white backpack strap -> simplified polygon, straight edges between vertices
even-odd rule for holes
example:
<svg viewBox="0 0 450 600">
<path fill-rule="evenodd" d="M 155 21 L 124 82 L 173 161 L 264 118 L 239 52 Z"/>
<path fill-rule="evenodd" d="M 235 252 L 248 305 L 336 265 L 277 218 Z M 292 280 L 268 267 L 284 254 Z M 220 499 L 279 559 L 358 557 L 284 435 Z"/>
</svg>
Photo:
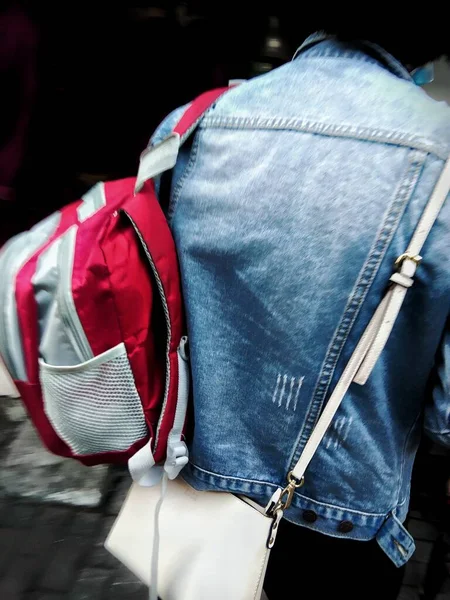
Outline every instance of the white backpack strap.
<svg viewBox="0 0 450 600">
<path fill-rule="evenodd" d="M 195 99 L 186 109 L 170 134 L 156 145 L 148 147 L 141 155 L 139 168 L 135 185 L 135 194 L 142 190 L 145 182 L 171 169 L 175 166 L 180 147 L 193 132 L 198 125 L 205 114 L 208 110 L 228 88 L 220 88 L 203 93 Z"/>
<path fill-rule="evenodd" d="M 450 160 L 448 160 L 424 211 L 406 252 L 395 262 L 400 270 L 390 278 L 392 284 L 382 300 L 360 340 L 319 419 L 307 443 L 299 460 L 288 477 L 288 486 L 282 491 L 275 494 L 268 506 L 279 503 L 284 498 L 291 499 L 295 488 L 302 484 L 305 472 L 352 382 L 364 384 L 386 343 L 394 325 L 407 291 L 412 284 L 417 265 L 421 258 L 419 255 L 425 242 L 450 190 Z M 283 501 L 284 509 L 289 505 Z"/>
<path fill-rule="evenodd" d="M 189 398 L 190 379 L 187 350 L 187 346 L 188 342 L 187 337 L 183 337 L 178 348 L 178 382 L 177 405 L 172 429 L 168 436 L 167 449 L 167 456 L 164 466 L 164 470 L 170 480 L 175 479 L 187 463 L 189 455 L 187 446 L 183 438 L 183 430 L 186 418 Z"/>
<path fill-rule="evenodd" d="M 129 471 L 133 480 L 143 487 L 152 487 L 159 484 L 164 474 L 170 479 L 175 479 L 187 463 L 189 455 L 187 446 L 183 439 L 183 431 L 188 407 L 190 384 L 190 378 L 187 351 L 187 337 L 183 337 L 178 348 L 178 381 L 177 402 L 173 425 L 168 437 L 166 459 L 163 466 L 155 464 L 152 452 L 152 439 L 129 459 L 128 464 Z"/>
<path fill-rule="evenodd" d="M 135 194 L 142 190 L 145 182 L 171 169 L 175 166 L 177 159 L 181 143 L 179 133 L 173 132 L 155 146 L 151 146 L 145 149 L 141 154 L 138 172 L 135 185 Z"/>
</svg>

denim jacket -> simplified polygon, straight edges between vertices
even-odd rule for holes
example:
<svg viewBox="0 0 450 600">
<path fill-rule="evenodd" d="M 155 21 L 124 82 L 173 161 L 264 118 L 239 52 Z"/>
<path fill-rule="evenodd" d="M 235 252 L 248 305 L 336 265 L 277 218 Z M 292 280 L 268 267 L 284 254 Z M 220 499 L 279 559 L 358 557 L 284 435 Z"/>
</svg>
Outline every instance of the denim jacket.
<svg viewBox="0 0 450 600">
<path fill-rule="evenodd" d="M 197 489 L 226 491 L 246 495 L 264 505 L 298 459 L 319 416 L 360 337 L 385 292 L 395 259 L 403 253 L 450 153 L 450 107 L 430 99 L 401 64 L 377 46 L 367 43 L 345 44 L 334 39 L 315 37 L 306 42 L 292 62 L 228 91 L 209 112 L 174 170 L 168 214 L 179 253 L 191 348 L 195 426 L 188 466 L 182 474 Z M 447 201 L 423 249 L 423 259 L 389 340 L 366 385 L 352 385 L 307 472 L 305 484 L 296 494 L 286 519 L 334 537 L 361 540 L 375 539 L 398 567 L 413 553 L 415 543 L 402 524 L 408 511 L 411 471 L 423 427 L 438 441 L 450 446 L 450 205 Z M 167 134 L 180 114 L 179 110 L 169 116 L 153 137 L 156 142 Z"/>
</svg>

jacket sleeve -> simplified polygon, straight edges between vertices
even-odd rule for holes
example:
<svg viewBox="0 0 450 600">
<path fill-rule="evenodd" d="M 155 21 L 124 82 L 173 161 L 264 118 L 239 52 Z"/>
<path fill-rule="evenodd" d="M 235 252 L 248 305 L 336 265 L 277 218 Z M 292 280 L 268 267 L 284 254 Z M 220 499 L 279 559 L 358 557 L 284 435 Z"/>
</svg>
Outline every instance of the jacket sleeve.
<svg viewBox="0 0 450 600">
<path fill-rule="evenodd" d="M 450 319 L 449 319 L 437 357 L 436 364 L 436 370 L 437 374 L 431 400 L 427 405 L 425 409 L 425 420 L 424 424 L 426 433 L 436 442 L 448 447 L 450 447 Z"/>
<path fill-rule="evenodd" d="M 153 134 L 149 142 L 149 146 L 156 144 L 166 137 L 172 130 L 175 126 L 181 117 L 184 111 L 188 108 L 189 104 L 179 107 L 173 111 L 162 121 Z"/>
</svg>

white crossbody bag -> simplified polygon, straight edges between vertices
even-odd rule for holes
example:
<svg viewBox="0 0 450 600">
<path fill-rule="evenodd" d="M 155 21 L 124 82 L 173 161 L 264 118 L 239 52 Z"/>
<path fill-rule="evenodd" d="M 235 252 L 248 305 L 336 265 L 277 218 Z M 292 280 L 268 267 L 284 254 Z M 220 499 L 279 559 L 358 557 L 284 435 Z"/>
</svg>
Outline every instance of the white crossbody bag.
<svg viewBox="0 0 450 600">
<path fill-rule="evenodd" d="M 276 491 L 265 508 L 226 492 L 197 492 L 180 478 L 170 479 L 171 473 L 165 473 L 160 487 L 144 487 L 134 483 L 106 542 L 106 548 L 150 587 L 150 600 L 157 600 L 159 595 L 162 600 L 260 600 L 270 550 L 275 542 L 278 525 L 286 509 L 290 506 L 295 490 L 303 484 L 306 470 L 352 382 L 362 385 L 366 382 L 388 339 L 421 258 L 420 253 L 450 189 L 450 161 L 448 161 L 424 211 L 406 252 L 396 260 L 396 270 L 390 278 L 391 284 L 360 340 L 332 394 L 299 460 L 287 477 L 286 487 Z M 139 480 L 139 465 L 130 464 L 131 470 Z"/>
</svg>

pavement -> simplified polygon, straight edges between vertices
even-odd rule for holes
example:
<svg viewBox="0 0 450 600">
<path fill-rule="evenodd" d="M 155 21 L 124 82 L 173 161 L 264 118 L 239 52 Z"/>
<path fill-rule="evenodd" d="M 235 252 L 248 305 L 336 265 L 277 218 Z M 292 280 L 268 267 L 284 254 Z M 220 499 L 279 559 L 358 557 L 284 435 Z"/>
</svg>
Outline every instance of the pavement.
<svg viewBox="0 0 450 600">
<path fill-rule="evenodd" d="M 0 600 L 143 600 L 148 598 L 148 589 L 103 548 L 103 544 L 118 512 L 129 485 L 128 477 L 124 472 L 116 471 L 110 479 L 111 488 L 105 495 L 104 502 L 97 508 L 82 508 L 27 499 L 22 499 L 4 496 L 0 501 Z"/>
<path fill-rule="evenodd" d="M 407 564 L 401 593 L 398 600 L 421 600 L 421 595 L 426 574 L 434 544 L 438 536 L 439 532 L 435 524 L 425 519 L 420 511 L 412 511 L 407 522 L 407 528 L 416 541 L 416 550 L 412 558 Z M 434 600 L 450 600 L 450 578 L 449 576 Z"/>
<path fill-rule="evenodd" d="M 75 461 L 62 459 L 47 452 L 38 438 L 18 399 L 2 397 L 0 401 L 0 600 L 139 600 L 148 598 L 148 590 L 102 546 L 120 509 L 130 484 L 130 479 L 125 468 L 103 466 L 91 468 L 85 467 Z"/>
<path fill-rule="evenodd" d="M 130 484 L 129 477 L 125 468 L 110 467 L 93 470 L 82 467 L 75 462 L 55 458 L 43 450 L 17 400 L 0 399 L 0 600 L 143 600 L 148 598 L 148 590 L 122 565 L 103 548 L 104 541 L 120 509 Z M 415 509 L 409 517 L 408 528 L 416 539 L 417 549 L 406 570 L 404 584 L 399 600 L 419 600 L 424 579 L 434 542 L 438 534 L 436 525 Z M 435 600 L 450 600 L 450 582 L 449 578 Z"/>
</svg>

